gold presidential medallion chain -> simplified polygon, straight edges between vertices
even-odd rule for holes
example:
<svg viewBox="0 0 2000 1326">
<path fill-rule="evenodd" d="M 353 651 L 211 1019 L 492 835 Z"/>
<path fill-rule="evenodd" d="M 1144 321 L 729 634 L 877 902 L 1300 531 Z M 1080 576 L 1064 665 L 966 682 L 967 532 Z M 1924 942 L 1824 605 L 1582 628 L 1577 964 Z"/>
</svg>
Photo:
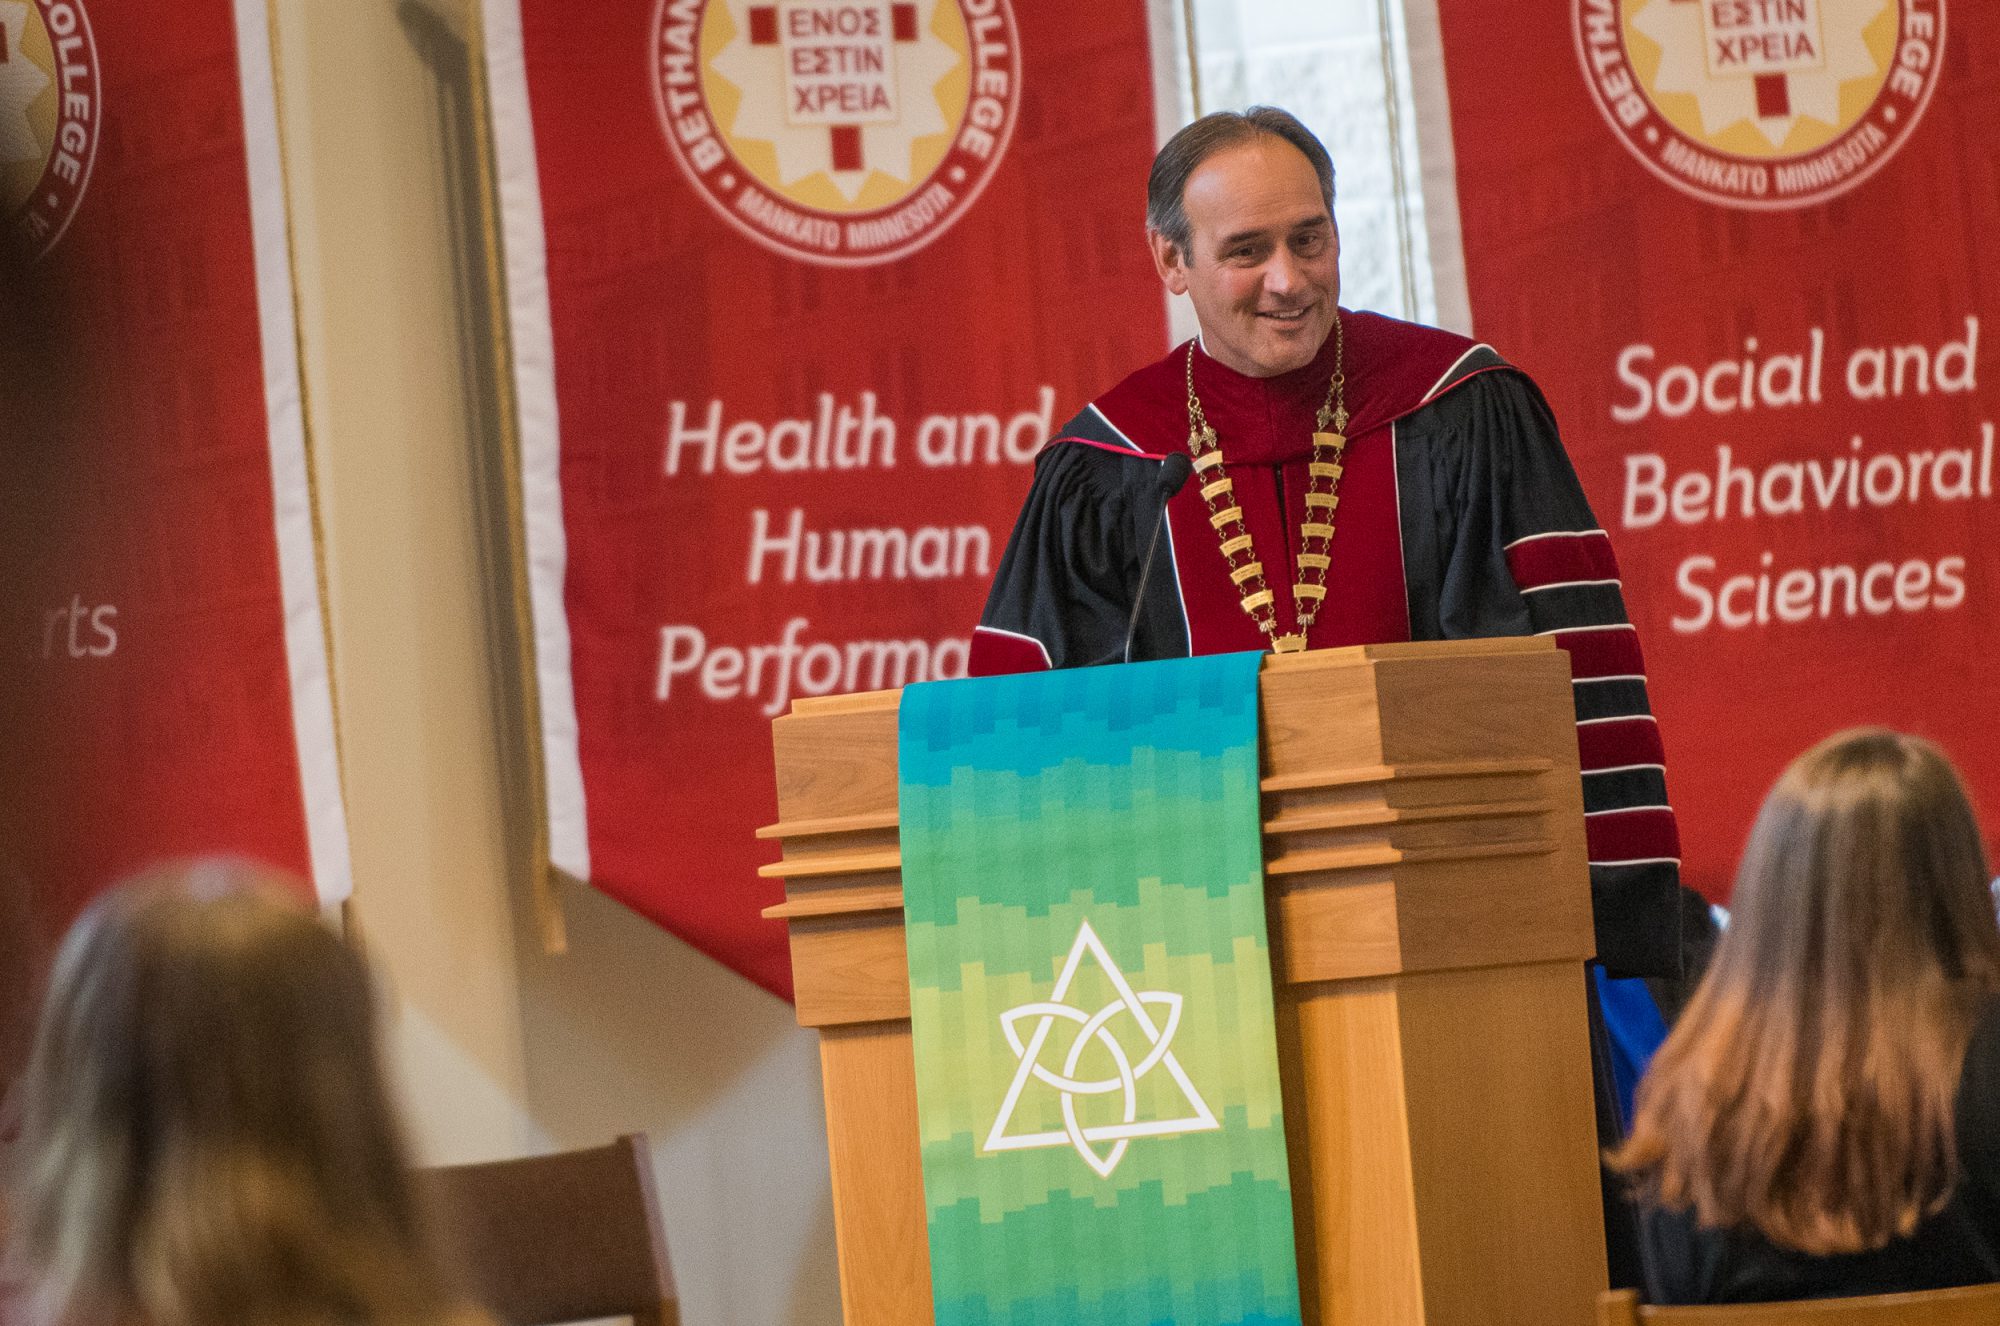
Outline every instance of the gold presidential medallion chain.
<svg viewBox="0 0 2000 1326">
<path fill-rule="evenodd" d="M 1238 592 L 1241 606 L 1279 654 L 1305 650 L 1308 634 L 1325 599 L 1327 577 L 1349 415 L 1344 404 L 1344 344 L 1342 323 L 1335 313 L 1336 362 L 1325 400 L 1317 412 L 1298 559 L 1299 572 L 1292 589 L 1296 632 L 1280 635 L 1275 595 L 1266 582 L 1242 508 L 1233 499 L 1233 482 L 1226 473 L 1221 445 L 1206 417 L 1193 383 L 1193 342 L 1187 352 L 1187 404 L 1190 426 L 1188 445 L 1203 499 L 1229 575 Z"/>
</svg>

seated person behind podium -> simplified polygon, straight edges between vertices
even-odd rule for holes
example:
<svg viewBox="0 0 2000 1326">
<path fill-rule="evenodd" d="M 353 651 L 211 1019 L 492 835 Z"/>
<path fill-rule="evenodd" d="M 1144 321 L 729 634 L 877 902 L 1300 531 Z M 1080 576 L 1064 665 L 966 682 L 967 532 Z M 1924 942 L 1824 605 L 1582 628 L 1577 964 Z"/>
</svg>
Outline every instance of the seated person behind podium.
<svg viewBox="0 0 2000 1326">
<path fill-rule="evenodd" d="M 25 1103 L 9 1272 L 24 1286 L 24 1321 L 37 1326 L 475 1326 L 484 1319 L 457 1304 L 430 1257 L 378 1058 L 371 981 L 356 954 L 278 891 L 272 879 L 245 863 L 205 862 L 163 871 L 113 890 L 85 912 L 59 950 L 24 1085 Z"/>
<path fill-rule="evenodd" d="M 1739 871 L 1730 923 L 1708 972 L 1639 1088 L 1633 1129 L 1610 1163 L 1630 1176 L 1641 1203 L 1646 1293 L 1660 1303 L 1763 1301 L 1886 1293 L 2000 1280 L 2000 940 L 1979 831 L 1956 774 L 1936 746 L 1916 738 L 1870 728 L 1840 734 L 1810 749 L 1784 772 L 1759 813 Z"/>
</svg>

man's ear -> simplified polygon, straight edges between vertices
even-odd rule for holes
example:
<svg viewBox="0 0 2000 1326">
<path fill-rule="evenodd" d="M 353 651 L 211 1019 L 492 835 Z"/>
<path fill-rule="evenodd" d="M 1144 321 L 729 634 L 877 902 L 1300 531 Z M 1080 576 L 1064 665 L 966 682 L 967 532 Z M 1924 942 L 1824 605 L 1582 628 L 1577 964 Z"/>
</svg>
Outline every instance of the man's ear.
<svg viewBox="0 0 2000 1326">
<path fill-rule="evenodd" d="M 1180 247 L 1160 231 L 1148 230 L 1147 237 L 1157 274 L 1173 295 L 1185 295 L 1188 290 L 1188 281 L 1184 257 Z"/>
</svg>

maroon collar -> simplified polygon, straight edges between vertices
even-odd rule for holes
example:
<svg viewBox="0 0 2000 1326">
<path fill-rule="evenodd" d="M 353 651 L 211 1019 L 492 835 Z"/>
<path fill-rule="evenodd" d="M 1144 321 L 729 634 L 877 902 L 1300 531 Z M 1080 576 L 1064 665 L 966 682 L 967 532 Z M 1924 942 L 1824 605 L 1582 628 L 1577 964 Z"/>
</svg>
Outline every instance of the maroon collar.
<svg viewBox="0 0 2000 1326">
<path fill-rule="evenodd" d="M 1278 464 L 1310 452 L 1314 417 L 1327 395 L 1337 360 L 1335 339 L 1330 333 L 1314 359 L 1303 367 L 1275 376 L 1259 377 L 1243 374 L 1209 355 L 1197 339 L 1176 352 L 1185 378 L 1188 356 L 1192 356 L 1193 385 L 1207 416 L 1224 442 L 1228 459 L 1248 464 Z"/>
<path fill-rule="evenodd" d="M 1273 465 L 1299 460 L 1310 453 L 1314 414 L 1324 399 L 1337 355 L 1331 334 L 1311 364 L 1275 377 L 1257 378 L 1234 371 L 1189 342 L 1127 378 L 1095 403 L 1101 414 L 1142 450 L 1157 456 L 1184 445 L 1187 429 L 1186 396 L 1187 355 L 1193 353 L 1195 387 L 1208 418 L 1222 440 L 1230 463 Z M 1359 437 L 1425 404 L 1475 343 L 1452 333 L 1363 312 L 1343 311 L 1348 434 Z"/>
</svg>

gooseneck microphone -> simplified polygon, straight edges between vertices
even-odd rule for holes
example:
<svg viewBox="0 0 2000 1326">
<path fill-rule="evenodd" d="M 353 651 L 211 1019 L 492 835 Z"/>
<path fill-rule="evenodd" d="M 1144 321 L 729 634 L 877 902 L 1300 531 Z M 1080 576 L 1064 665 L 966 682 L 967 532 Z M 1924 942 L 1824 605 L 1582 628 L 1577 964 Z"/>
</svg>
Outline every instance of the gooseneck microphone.
<svg viewBox="0 0 2000 1326">
<path fill-rule="evenodd" d="M 1192 462 L 1186 453 L 1176 449 L 1163 459 L 1156 481 L 1158 496 L 1158 508 L 1132 607 L 1122 656 L 1123 660 L 1129 662 L 1159 537 L 1165 524 L 1167 505 L 1170 499 L 1184 487 L 1193 472 Z"/>
</svg>

